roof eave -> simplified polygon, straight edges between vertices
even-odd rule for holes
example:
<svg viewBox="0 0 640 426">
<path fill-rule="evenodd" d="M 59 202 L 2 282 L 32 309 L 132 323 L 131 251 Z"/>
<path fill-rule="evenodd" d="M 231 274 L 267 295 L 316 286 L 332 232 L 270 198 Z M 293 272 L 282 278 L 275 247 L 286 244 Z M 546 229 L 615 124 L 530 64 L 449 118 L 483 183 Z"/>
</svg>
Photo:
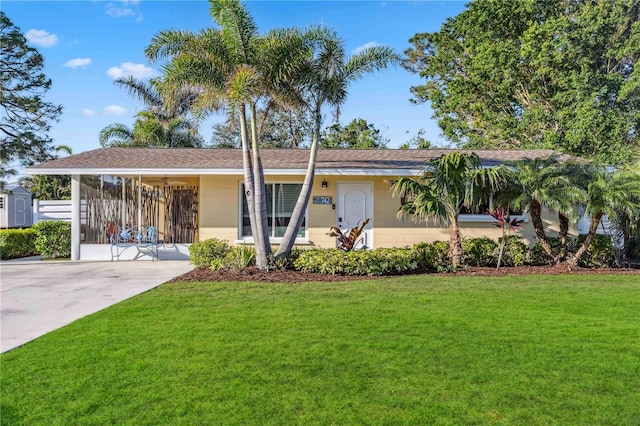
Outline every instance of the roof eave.
<svg viewBox="0 0 640 426">
<path fill-rule="evenodd" d="M 195 175 L 244 175 L 243 169 L 136 169 L 110 168 L 84 168 L 70 169 L 48 168 L 27 168 L 26 173 L 32 175 L 126 175 L 130 176 L 140 175 L 144 176 L 149 175 L 157 176 L 158 175 L 174 176 Z M 323 168 L 317 168 L 314 174 L 322 176 L 413 176 L 420 173 L 421 169 L 370 169 L 360 168 L 356 169 L 344 168 L 335 169 Z M 305 175 L 308 169 L 264 169 L 264 175 Z"/>
</svg>

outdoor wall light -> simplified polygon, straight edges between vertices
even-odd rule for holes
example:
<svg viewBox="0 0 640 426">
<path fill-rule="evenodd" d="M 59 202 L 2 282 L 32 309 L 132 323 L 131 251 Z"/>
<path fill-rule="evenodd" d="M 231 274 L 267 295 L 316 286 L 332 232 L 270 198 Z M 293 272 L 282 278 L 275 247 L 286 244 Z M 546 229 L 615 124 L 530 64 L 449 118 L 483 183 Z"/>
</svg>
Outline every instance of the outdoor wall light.
<svg viewBox="0 0 640 426">
<path fill-rule="evenodd" d="M 323 180 L 321 185 L 323 189 L 327 189 L 328 187 L 328 182 L 325 180 Z"/>
</svg>

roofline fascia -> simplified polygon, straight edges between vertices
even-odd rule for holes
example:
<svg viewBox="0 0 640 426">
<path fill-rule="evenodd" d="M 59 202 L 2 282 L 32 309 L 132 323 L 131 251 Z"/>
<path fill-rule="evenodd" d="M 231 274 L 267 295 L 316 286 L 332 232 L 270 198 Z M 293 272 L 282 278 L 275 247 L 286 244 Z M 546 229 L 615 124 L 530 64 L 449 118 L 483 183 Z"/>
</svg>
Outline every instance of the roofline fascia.
<svg viewBox="0 0 640 426">
<path fill-rule="evenodd" d="M 141 175 L 145 176 L 149 175 L 156 176 L 209 175 L 244 175 L 243 169 L 128 169 L 86 168 L 70 169 L 48 168 L 27 168 L 26 173 L 32 175 Z M 422 171 L 418 169 L 354 169 L 342 168 L 340 169 L 316 169 L 315 174 L 322 176 L 412 176 L 419 174 Z M 264 175 L 305 175 L 308 169 L 264 169 Z"/>
</svg>

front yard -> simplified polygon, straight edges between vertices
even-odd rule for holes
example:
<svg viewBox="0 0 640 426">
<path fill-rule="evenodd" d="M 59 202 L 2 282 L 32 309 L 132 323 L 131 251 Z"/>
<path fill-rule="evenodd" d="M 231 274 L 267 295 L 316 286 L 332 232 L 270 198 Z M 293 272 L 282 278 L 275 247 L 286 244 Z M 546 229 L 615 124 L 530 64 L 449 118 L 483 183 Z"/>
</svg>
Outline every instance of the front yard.
<svg viewBox="0 0 640 426">
<path fill-rule="evenodd" d="M 639 424 L 640 416 L 640 283 L 636 275 L 477 277 L 410 276 L 378 280 L 295 284 L 218 282 L 168 284 L 83 319 L 1 356 L 2 424 L 390 424 Z"/>
</svg>

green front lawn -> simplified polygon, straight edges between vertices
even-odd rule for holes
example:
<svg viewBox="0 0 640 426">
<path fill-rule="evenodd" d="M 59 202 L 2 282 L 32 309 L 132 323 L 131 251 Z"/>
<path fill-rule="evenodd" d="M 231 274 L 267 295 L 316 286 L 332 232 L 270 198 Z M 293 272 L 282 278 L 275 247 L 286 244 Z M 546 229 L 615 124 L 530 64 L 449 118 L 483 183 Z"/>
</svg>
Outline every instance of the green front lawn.
<svg viewBox="0 0 640 426">
<path fill-rule="evenodd" d="M 545 276 L 486 278 L 415 276 L 384 280 L 301 284 L 219 283 L 185 283 L 166 285 L 81 320 L 1 356 L 1 424 L 136 424 L 274 424 L 539 424 L 640 424 L 640 283 L 637 275 L 623 276 Z"/>
</svg>

